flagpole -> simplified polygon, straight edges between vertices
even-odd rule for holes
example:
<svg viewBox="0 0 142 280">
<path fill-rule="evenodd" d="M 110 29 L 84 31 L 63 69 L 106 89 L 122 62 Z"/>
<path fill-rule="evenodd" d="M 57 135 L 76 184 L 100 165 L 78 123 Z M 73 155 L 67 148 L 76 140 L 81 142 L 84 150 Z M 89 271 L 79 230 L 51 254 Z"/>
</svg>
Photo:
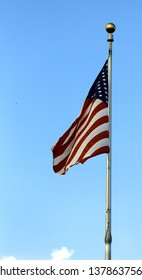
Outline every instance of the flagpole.
<svg viewBox="0 0 142 280">
<path fill-rule="evenodd" d="M 106 178 L 106 219 L 105 246 L 105 260 L 111 260 L 111 245 L 112 241 L 111 226 L 111 156 L 112 152 L 111 145 L 111 132 L 112 106 L 111 102 L 112 94 L 112 42 L 114 41 L 112 32 L 113 33 L 115 30 L 115 25 L 112 23 L 110 23 L 106 25 L 106 30 L 108 33 L 108 40 L 107 38 L 108 44 L 108 103 L 109 127 L 109 131 L 110 147 L 110 151 L 107 155 L 107 168 L 106 173 L 107 171 Z"/>
</svg>

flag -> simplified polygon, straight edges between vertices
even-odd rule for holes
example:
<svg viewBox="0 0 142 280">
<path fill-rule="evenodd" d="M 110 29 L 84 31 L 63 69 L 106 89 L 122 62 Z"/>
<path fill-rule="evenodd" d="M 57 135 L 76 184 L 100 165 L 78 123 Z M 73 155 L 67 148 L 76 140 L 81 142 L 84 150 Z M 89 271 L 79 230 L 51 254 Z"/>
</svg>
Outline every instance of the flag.
<svg viewBox="0 0 142 280">
<path fill-rule="evenodd" d="M 53 156 L 53 168 L 55 172 L 62 175 L 66 173 L 69 168 L 74 165 L 80 163 L 84 163 L 88 159 L 97 155 L 104 153 L 109 153 L 109 127 L 108 104 L 108 60 L 106 60 L 105 64 L 94 82 L 86 98 L 79 116 L 73 123 L 67 131 L 63 134 L 52 148 Z"/>
</svg>

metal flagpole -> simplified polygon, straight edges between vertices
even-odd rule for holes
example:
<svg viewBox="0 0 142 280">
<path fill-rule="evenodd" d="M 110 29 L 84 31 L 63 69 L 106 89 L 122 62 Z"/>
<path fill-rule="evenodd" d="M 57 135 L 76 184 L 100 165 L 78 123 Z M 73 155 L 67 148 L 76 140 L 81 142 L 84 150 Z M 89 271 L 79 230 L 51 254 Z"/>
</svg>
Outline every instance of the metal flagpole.
<svg viewBox="0 0 142 280">
<path fill-rule="evenodd" d="M 111 104 L 112 84 L 112 50 L 113 34 L 112 34 L 115 30 L 115 25 L 112 23 L 110 23 L 106 25 L 106 30 L 108 33 L 108 40 L 107 38 L 108 44 L 108 107 L 109 113 L 108 111 L 109 117 L 109 131 L 110 147 L 110 151 L 107 155 L 107 166 L 106 185 L 106 223 L 105 242 L 105 260 L 111 260 L 111 244 L 112 240 L 111 229 L 111 152 L 112 154 L 111 145 L 111 117 L 112 111 Z"/>
</svg>

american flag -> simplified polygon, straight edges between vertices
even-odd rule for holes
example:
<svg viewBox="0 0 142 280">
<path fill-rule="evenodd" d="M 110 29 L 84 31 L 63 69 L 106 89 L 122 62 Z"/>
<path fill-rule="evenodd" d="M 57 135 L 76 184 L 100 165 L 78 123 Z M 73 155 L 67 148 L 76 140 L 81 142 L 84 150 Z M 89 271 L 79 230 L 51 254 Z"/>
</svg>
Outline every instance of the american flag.
<svg viewBox="0 0 142 280">
<path fill-rule="evenodd" d="M 59 139 L 52 148 L 53 156 L 53 168 L 55 172 L 64 175 L 70 167 L 74 165 L 80 163 L 84 163 L 88 159 L 97 155 L 104 153 L 109 153 L 109 127 L 108 104 L 108 61 L 107 59 L 103 67 L 92 86 L 83 105 L 82 109 L 79 116 L 73 123 L 67 131 Z"/>
</svg>

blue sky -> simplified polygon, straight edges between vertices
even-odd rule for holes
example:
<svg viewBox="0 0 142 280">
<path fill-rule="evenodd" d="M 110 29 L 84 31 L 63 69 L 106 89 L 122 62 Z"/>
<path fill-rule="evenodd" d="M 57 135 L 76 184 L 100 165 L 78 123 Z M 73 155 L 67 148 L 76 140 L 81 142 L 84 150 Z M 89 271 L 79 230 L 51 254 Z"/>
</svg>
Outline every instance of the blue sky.
<svg viewBox="0 0 142 280">
<path fill-rule="evenodd" d="M 113 47 L 113 75 L 112 146 L 113 150 L 112 163 L 112 259 L 142 259 L 142 245 L 141 241 L 142 231 L 141 215 L 142 211 L 142 131 L 141 126 L 142 114 L 141 105 L 142 101 L 141 84 L 142 72 L 141 68 L 142 62 L 141 48 L 142 4 L 141 0 L 131 0 L 127 1 L 115 0 L 106 1 L 44 0 L 5 0 L 0 2 L 0 135 L 0 259 L 11 257 L 18 259 L 51 259 L 61 253 L 61 258 L 80 259 L 104 259 L 105 209 L 106 155 L 102 155 L 89 160 L 83 165 L 72 167 L 65 176 L 56 175 L 52 169 L 52 156 L 51 147 L 68 128 L 78 115 L 88 92 L 93 82 L 108 56 L 107 36 L 105 25 L 109 22 L 114 22 L 116 26 Z"/>
</svg>

